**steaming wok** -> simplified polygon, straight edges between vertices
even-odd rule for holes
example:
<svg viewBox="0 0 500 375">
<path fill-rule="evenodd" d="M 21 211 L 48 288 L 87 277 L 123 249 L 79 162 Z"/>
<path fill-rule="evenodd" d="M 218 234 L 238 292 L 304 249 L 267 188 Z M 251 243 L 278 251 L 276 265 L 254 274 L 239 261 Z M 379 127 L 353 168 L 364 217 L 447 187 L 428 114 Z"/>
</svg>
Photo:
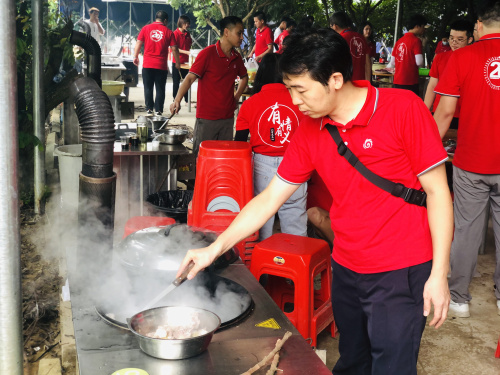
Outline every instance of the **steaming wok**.
<svg viewBox="0 0 500 375">
<path fill-rule="evenodd" d="M 96 309 L 99 315 L 109 323 L 122 328 L 127 328 L 126 320 L 140 311 L 172 282 L 183 258 L 188 249 L 207 246 L 215 240 L 216 236 L 211 232 L 194 229 L 184 224 L 175 224 L 164 228 L 157 227 L 145 229 L 134 233 L 125 238 L 115 249 L 115 261 L 109 278 L 100 293 L 101 300 L 97 304 Z M 179 286 L 161 300 L 156 306 L 188 306 L 206 309 L 218 315 L 222 322 L 221 327 L 225 328 L 249 314 L 253 306 L 253 301 L 248 291 L 240 285 L 213 273 L 213 268 L 223 268 L 238 258 L 232 250 L 219 259 L 204 272 L 199 273 L 194 279 Z"/>
</svg>

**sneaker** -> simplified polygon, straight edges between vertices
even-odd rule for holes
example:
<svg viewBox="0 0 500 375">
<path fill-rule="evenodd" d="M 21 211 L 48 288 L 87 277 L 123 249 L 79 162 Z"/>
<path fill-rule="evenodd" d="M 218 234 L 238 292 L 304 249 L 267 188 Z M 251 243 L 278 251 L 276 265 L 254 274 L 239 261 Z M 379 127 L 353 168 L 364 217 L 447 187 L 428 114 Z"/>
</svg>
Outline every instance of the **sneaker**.
<svg viewBox="0 0 500 375">
<path fill-rule="evenodd" d="M 500 300 L 497 300 L 497 312 L 499 316 L 500 314 Z"/>
<path fill-rule="evenodd" d="M 161 116 L 162 114 L 162 112 L 161 111 L 157 111 L 156 114 L 157 116 Z"/>
<path fill-rule="evenodd" d="M 465 318 L 470 317 L 470 314 L 469 307 L 468 303 L 457 303 L 452 300 L 450 300 L 449 311 L 449 315 L 452 317 L 458 317 Z"/>
<path fill-rule="evenodd" d="M 153 114 L 153 110 L 149 109 L 148 108 L 147 113 L 148 115 L 152 115 Z"/>
</svg>

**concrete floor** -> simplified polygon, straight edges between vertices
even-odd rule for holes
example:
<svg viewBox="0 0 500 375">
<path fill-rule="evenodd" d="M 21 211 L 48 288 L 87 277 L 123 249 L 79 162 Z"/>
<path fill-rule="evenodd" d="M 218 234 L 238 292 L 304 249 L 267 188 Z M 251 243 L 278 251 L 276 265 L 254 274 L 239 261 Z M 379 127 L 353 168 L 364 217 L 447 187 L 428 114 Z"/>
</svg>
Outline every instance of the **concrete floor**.
<svg viewBox="0 0 500 375">
<path fill-rule="evenodd" d="M 496 375 L 500 374 L 500 360 L 494 357 L 500 332 L 500 317 L 497 312 L 496 300 L 493 290 L 493 282 L 492 278 L 495 267 L 495 248 L 491 222 L 487 233 L 485 255 L 479 255 L 477 270 L 481 275 L 474 278 L 470 288 L 473 299 L 470 304 L 471 318 L 448 318 L 441 328 L 437 330 L 430 327 L 425 328 L 417 367 L 419 375 L 451 375 L 459 374 Z M 338 358 L 338 338 L 331 338 L 328 332 L 324 331 L 318 336 L 318 349 L 326 350 L 326 362 L 329 369 L 333 367 Z M 196 110 L 193 105 L 192 112 L 188 112 L 187 107 L 184 102 L 181 111 L 172 120 L 171 124 L 184 124 L 194 127 Z M 135 102 L 135 107 L 144 106 L 143 86 L 130 89 L 129 100 Z M 169 76 L 167 87 L 164 116 L 169 116 L 168 108 L 172 100 L 172 84 Z M 193 84 L 192 101 L 196 101 L 196 92 L 197 84 Z M 139 115 L 146 113 L 136 109 L 134 115 L 135 119 Z M 132 120 L 121 119 L 123 123 Z"/>
</svg>

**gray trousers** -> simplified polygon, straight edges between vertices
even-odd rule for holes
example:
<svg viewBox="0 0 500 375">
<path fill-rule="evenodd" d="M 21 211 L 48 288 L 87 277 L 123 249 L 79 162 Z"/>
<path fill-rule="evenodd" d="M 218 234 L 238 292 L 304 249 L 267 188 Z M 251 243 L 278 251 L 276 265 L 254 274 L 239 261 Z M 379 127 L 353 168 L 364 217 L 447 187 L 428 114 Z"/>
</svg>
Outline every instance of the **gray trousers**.
<svg viewBox="0 0 500 375">
<path fill-rule="evenodd" d="M 306 211 L 307 183 L 303 183 L 288 200 L 279 208 L 278 212 L 280 223 L 282 233 L 292 234 L 302 236 L 307 236 L 307 215 Z M 254 191 L 255 195 L 261 193 L 269 184 L 271 180 L 276 174 L 279 165 L 284 157 L 270 156 L 255 153 L 253 158 L 254 164 Z M 273 228 L 275 217 L 274 214 L 264 225 L 259 232 L 259 240 L 263 240 L 269 237 L 273 234 Z"/>
<path fill-rule="evenodd" d="M 469 285 L 473 276 L 477 261 L 478 253 L 483 238 L 486 223 L 485 216 L 488 210 L 492 210 L 497 262 L 493 280 L 497 287 L 495 291 L 496 298 L 500 299 L 500 260 L 500 174 L 488 175 L 472 173 L 453 166 L 454 214 L 455 227 L 450 259 L 451 271 L 451 276 L 449 280 L 449 286 L 452 299 L 458 303 L 469 302 L 472 298 L 469 292 Z"/>
<path fill-rule="evenodd" d="M 195 124 L 193 140 L 193 152 L 196 156 L 198 153 L 200 143 L 206 140 L 233 140 L 233 134 L 234 118 L 217 120 L 209 120 L 205 119 L 197 118 Z"/>
</svg>

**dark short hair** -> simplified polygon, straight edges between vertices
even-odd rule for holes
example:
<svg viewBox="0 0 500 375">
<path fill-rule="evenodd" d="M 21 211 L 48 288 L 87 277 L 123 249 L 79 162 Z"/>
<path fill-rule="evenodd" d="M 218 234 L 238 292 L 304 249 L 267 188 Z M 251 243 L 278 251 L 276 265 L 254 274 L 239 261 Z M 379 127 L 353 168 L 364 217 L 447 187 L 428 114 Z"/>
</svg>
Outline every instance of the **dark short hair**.
<svg viewBox="0 0 500 375">
<path fill-rule="evenodd" d="M 407 30 L 411 30 L 415 28 L 417 26 L 423 26 L 427 25 L 428 21 L 427 20 L 423 15 L 419 14 L 413 14 L 409 19 L 406 26 L 407 26 Z"/>
<path fill-rule="evenodd" d="M 287 24 L 287 29 L 291 28 L 295 28 L 297 25 L 297 23 L 292 19 L 291 18 Z"/>
<path fill-rule="evenodd" d="M 190 24 L 191 23 L 190 18 L 186 15 L 181 15 L 179 18 L 177 23 L 177 27 L 180 28 L 186 24 Z"/>
<path fill-rule="evenodd" d="M 483 0 L 478 10 L 478 19 L 482 22 L 487 26 L 491 26 L 491 24 L 500 23 L 500 0 Z"/>
<path fill-rule="evenodd" d="M 343 11 L 340 11 L 333 13 L 331 17 L 330 18 L 330 26 L 336 25 L 342 29 L 346 29 L 352 26 L 352 22 L 349 16 Z"/>
<path fill-rule="evenodd" d="M 341 73 L 345 82 L 350 81 L 352 76 L 352 59 L 348 44 L 341 35 L 330 29 L 317 29 L 312 28 L 304 30 L 299 30 L 289 35 L 284 41 L 285 47 L 279 64 L 281 73 L 285 79 L 289 75 L 300 75 L 308 72 L 311 78 L 325 86 L 328 85 L 331 75 L 336 72 Z"/>
<path fill-rule="evenodd" d="M 259 12 L 254 13 L 253 17 L 265 22 L 267 21 L 265 13 L 261 11 L 257 11 Z"/>
<path fill-rule="evenodd" d="M 457 20 L 450 24 L 450 30 L 462 31 L 466 32 L 467 38 L 469 38 L 473 37 L 474 24 L 468 20 L 462 19 L 461 20 Z"/>
<path fill-rule="evenodd" d="M 255 76 L 253 87 L 253 94 L 260 92 L 263 86 L 267 84 L 276 83 L 283 83 L 282 76 L 279 70 L 279 66 L 280 54 L 271 53 L 265 55 L 260 62 L 259 67 Z"/>
<path fill-rule="evenodd" d="M 89 14 L 93 14 L 91 13 L 96 12 L 100 13 L 99 9 L 95 7 L 93 7 L 89 9 Z"/>
<path fill-rule="evenodd" d="M 167 12 L 163 10 L 156 11 L 155 18 L 161 20 L 162 22 L 167 21 L 168 21 L 168 16 Z"/>
<path fill-rule="evenodd" d="M 285 28 L 288 28 L 288 25 L 291 20 L 291 18 L 287 16 L 283 16 L 281 19 L 280 24 L 283 22 L 285 22 L 286 26 Z"/>
<path fill-rule="evenodd" d="M 242 19 L 236 16 L 227 16 L 221 20 L 219 24 L 220 26 L 220 30 L 221 36 L 226 28 L 231 29 L 238 24 L 244 25 Z"/>
</svg>

